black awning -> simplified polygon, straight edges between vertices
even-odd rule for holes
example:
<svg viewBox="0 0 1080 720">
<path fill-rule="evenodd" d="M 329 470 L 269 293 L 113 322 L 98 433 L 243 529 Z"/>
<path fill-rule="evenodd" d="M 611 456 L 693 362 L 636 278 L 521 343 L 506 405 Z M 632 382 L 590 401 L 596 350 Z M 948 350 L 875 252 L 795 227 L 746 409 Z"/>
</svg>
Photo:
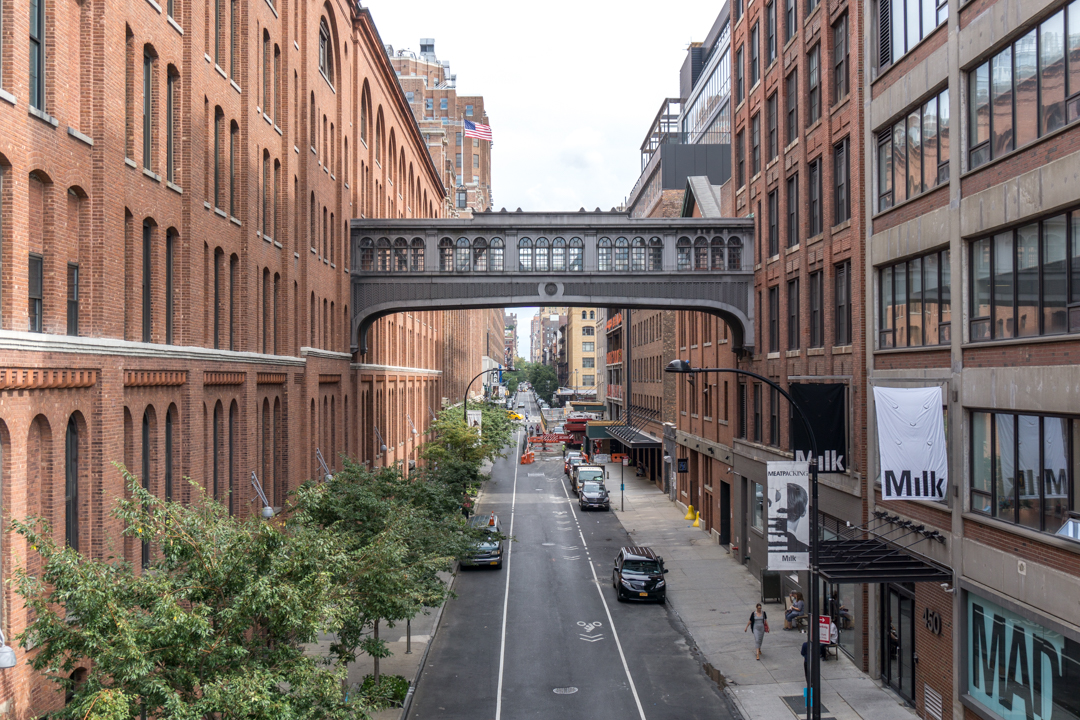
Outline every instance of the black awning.
<svg viewBox="0 0 1080 720">
<path fill-rule="evenodd" d="M 926 557 L 878 537 L 871 536 L 860 538 L 841 538 L 821 541 L 818 550 L 818 566 L 821 577 L 832 583 L 870 583 L 931 581 L 938 582 L 951 582 L 954 578 L 951 570 L 938 564 Z"/>
<path fill-rule="evenodd" d="M 619 440 L 624 445 L 633 449 L 660 449 L 663 445 L 658 439 L 631 426 L 623 425 L 613 425 L 605 428 L 611 436 Z"/>
</svg>

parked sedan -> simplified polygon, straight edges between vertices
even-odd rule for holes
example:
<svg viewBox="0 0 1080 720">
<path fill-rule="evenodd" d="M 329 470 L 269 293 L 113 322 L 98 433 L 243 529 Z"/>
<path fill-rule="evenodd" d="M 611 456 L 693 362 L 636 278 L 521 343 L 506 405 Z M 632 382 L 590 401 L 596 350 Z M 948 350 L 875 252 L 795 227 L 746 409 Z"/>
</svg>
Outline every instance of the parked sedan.
<svg viewBox="0 0 1080 720">
<path fill-rule="evenodd" d="M 503 561 L 503 541 L 500 537 L 501 526 L 498 517 L 493 513 L 489 516 L 480 515 L 469 518 L 468 527 L 486 530 L 492 537 L 477 541 L 466 555 L 460 559 L 461 566 L 493 566 L 498 569 L 502 569 Z"/>
<path fill-rule="evenodd" d="M 621 548 L 615 559 L 612 582 L 620 602 L 631 599 L 640 600 L 653 600 L 663 603 L 666 599 L 666 582 L 663 575 L 668 572 L 663 566 L 663 558 L 657 556 L 651 548 L 639 546 Z"/>
<path fill-rule="evenodd" d="M 610 510 L 610 498 L 607 490 L 603 483 L 595 481 L 586 481 L 582 486 L 579 496 L 579 506 L 582 511 L 592 508 Z"/>
<path fill-rule="evenodd" d="M 569 451 L 564 459 L 564 474 L 569 476 L 574 465 L 580 463 L 582 457 L 580 452 L 574 451 Z"/>
</svg>

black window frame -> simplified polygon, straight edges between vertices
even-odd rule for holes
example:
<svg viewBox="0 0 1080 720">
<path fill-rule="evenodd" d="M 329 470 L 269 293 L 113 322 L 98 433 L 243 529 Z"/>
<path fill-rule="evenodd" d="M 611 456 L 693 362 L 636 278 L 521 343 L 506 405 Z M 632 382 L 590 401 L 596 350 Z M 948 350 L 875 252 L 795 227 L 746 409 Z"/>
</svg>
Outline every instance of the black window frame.
<svg viewBox="0 0 1080 720">
<path fill-rule="evenodd" d="M 754 424 L 754 434 L 753 441 L 759 443 L 763 440 L 762 392 L 763 384 L 758 382 L 754 384 L 754 394 L 753 398 L 754 408 L 754 414 L 753 418 Z"/>
<path fill-rule="evenodd" d="M 151 342 L 152 334 L 152 284 L 151 280 L 152 264 L 152 243 L 153 229 L 150 224 L 144 222 L 143 226 L 142 247 L 142 280 L 141 284 L 142 294 L 141 300 L 142 314 L 142 342 Z"/>
<path fill-rule="evenodd" d="M 796 67 L 785 77 L 785 102 L 787 118 L 786 123 L 786 146 L 789 146 L 799 138 L 798 109 L 798 67 Z"/>
<path fill-rule="evenodd" d="M 746 183 L 745 141 L 745 130 L 739 130 L 736 134 L 736 188 L 742 188 Z"/>
<path fill-rule="evenodd" d="M 79 551 L 79 489 L 78 485 L 79 473 L 79 435 L 78 422 L 73 414 L 68 420 L 65 438 L 65 544 L 77 552 Z"/>
<path fill-rule="evenodd" d="M 78 336 L 79 332 L 79 263 L 67 263 L 67 335 L 72 336 Z"/>
<path fill-rule="evenodd" d="M 751 138 L 750 136 L 751 152 L 751 179 L 760 173 L 762 168 L 761 159 L 761 124 L 760 111 L 751 117 L 750 124 Z"/>
<path fill-rule="evenodd" d="M 923 4 L 921 0 L 878 0 L 878 24 L 874 34 L 877 45 L 877 66 L 879 73 L 903 57 L 938 27 L 948 20 L 948 0 L 935 0 L 935 21 L 932 27 L 922 27 L 927 24 L 922 16 Z M 907 26 L 908 11 L 906 6 L 908 2 L 919 4 L 919 27 L 916 38 L 911 38 Z M 895 9 L 900 9 L 900 18 L 896 17 Z M 898 26 L 900 31 L 897 37 L 896 31 Z M 894 38 L 900 42 L 898 47 Z"/>
<path fill-rule="evenodd" d="M 833 97 L 833 105 L 837 104 L 846 98 L 849 92 L 849 58 L 848 15 L 845 11 L 832 27 L 833 35 L 832 55 L 833 75 L 832 81 Z"/>
<path fill-rule="evenodd" d="M 780 442 L 780 394 L 776 387 L 770 386 L 770 433 L 769 444 L 772 446 L 779 446 Z"/>
<path fill-rule="evenodd" d="M 772 0 L 766 3 L 765 10 L 766 21 L 765 44 L 765 57 L 765 66 L 768 67 L 777 58 L 777 0 Z"/>
<path fill-rule="evenodd" d="M 851 270 L 852 266 L 850 259 L 834 265 L 834 346 L 844 346 L 851 345 L 853 341 L 852 332 Z"/>
<path fill-rule="evenodd" d="M 809 274 L 809 348 L 823 348 L 825 343 L 824 322 L 824 273 L 822 269 Z"/>
<path fill-rule="evenodd" d="M 151 456 L 150 452 L 151 430 L 148 412 L 144 412 L 142 420 L 141 435 L 142 444 L 141 453 L 141 485 L 144 491 L 150 493 Z M 150 563 L 150 544 L 144 539 L 141 544 L 141 567 L 146 568 Z"/>
<path fill-rule="evenodd" d="M 785 0 L 785 46 L 797 33 L 797 5 L 796 0 Z"/>
<path fill-rule="evenodd" d="M 786 185 L 787 213 L 787 247 L 790 248 L 794 247 L 800 243 L 799 202 L 799 193 L 798 172 L 787 178 Z"/>
<path fill-rule="evenodd" d="M 942 108 L 949 112 L 949 89 L 946 87 L 905 112 L 897 121 L 876 133 L 875 156 L 876 170 L 875 175 L 877 212 L 882 212 L 947 183 L 950 175 L 949 156 L 951 118 L 948 114 L 942 114 Z M 913 148 L 909 144 L 909 130 L 912 119 L 917 117 L 919 132 L 918 163 L 920 167 L 920 184 L 917 189 L 910 186 L 908 169 L 915 156 Z M 933 152 L 937 154 L 934 173 L 928 172 L 926 128 L 932 125 L 935 131 Z M 901 163 L 897 148 L 902 142 L 904 156 Z M 931 104 L 934 109 L 931 116 Z"/>
<path fill-rule="evenodd" d="M 46 23 L 45 0 L 30 0 L 29 17 L 29 69 L 28 82 L 29 102 L 30 106 L 45 112 L 46 89 Z"/>
<path fill-rule="evenodd" d="M 766 99 L 767 136 L 769 161 L 775 160 L 778 156 L 779 152 L 778 117 L 778 93 L 774 92 Z"/>
<path fill-rule="evenodd" d="M 175 274 L 176 234 L 169 231 L 166 235 L 165 261 L 165 344 L 174 344 L 175 320 L 175 303 L 174 294 Z"/>
<path fill-rule="evenodd" d="M 155 58 L 148 52 L 144 50 L 143 68 L 143 168 L 149 171 L 153 172 L 153 127 L 154 107 L 153 82 Z"/>
<path fill-rule="evenodd" d="M 34 333 L 43 333 L 43 291 L 44 259 L 41 254 L 30 253 L 28 260 L 28 331 Z"/>
<path fill-rule="evenodd" d="M 779 303 L 779 285 L 775 285 L 768 288 L 769 337 L 769 353 L 775 353 L 779 352 L 779 322 L 780 318 Z"/>
<path fill-rule="evenodd" d="M 735 87 L 735 101 L 736 105 L 742 102 L 745 96 L 744 47 L 740 46 L 735 53 L 734 73 Z"/>
<path fill-rule="evenodd" d="M 821 77 L 820 54 L 821 46 L 819 42 L 807 53 L 807 90 L 808 106 L 807 127 L 811 126 L 821 118 Z"/>
<path fill-rule="evenodd" d="M 750 88 L 754 87 L 760 79 L 761 75 L 760 58 L 760 39 L 759 22 L 755 22 L 751 27 L 749 45 L 750 43 L 749 64 L 749 78 Z"/>
<path fill-rule="evenodd" d="M 769 257 L 778 256 L 780 247 L 779 238 L 779 217 L 778 190 L 774 189 L 768 193 L 767 197 L 768 219 L 768 253 Z"/>
<path fill-rule="evenodd" d="M 950 250 L 943 250 L 924 254 L 878 268 L 878 349 L 944 346 L 951 342 L 951 273 Z M 936 278 L 936 297 L 931 298 L 927 287 L 926 258 L 934 258 Z M 938 315 L 934 321 L 938 331 L 936 342 L 927 342 L 929 308 L 930 303 L 936 306 Z M 917 304 L 922 342 L 913 343 L 910 317 Z M 900 267 L 904 270 L 902 294 L 897 282 Z M 907 316 L 903 318 L 903 338 L 900 329 L 903 309 L 907 309 Z M 918 267 L 918 290 L 913 278 Z"/>
<path fill-rule="evenodd" d="M 801 346 L 800 319 L 800 286 L 799 277 L 787 281 L 787 350 L 799 350 Z"/>
<path fill-rule="evenodd" d="M 808 237 L 815 237 L 824 232 L 822 170 L 822 160 L 820 156 L 808 164 L 809 168 L 809 220 Z"/>
<path fill-rule="evenodd" d="M 176 111 L 178 104 L 176 94 L 179 75 L 175 72 L 167 72 L 166 111 L 166 180 L 175 184 L 177 179 L 176 170 Z"/>
<path fill-rule="evenodd" d="M 834 227 L 851 219 L 850 192 L 850 138 L 846 137 L 834 145 L 833 160 L 834 204 Z"/>
</svg>

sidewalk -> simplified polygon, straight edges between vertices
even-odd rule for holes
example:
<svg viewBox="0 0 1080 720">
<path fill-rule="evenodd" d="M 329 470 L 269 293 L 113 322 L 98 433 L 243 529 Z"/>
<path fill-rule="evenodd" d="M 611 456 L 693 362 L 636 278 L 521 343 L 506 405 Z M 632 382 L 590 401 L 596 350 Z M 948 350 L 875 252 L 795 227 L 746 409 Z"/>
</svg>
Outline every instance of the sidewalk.
<svg viewBox="0 0 1080 720">
<path fill-rule="evenodd" d="M 754 661 L 753 634 L 743 631 L 749 616 L 760 597 L 760 582 L 709 535 L 692 526 L 674 504 L 646 478 L 637 478 L 632 467 L 625 468 L 625 510 L 620 512 L 619 465 L 610 463 L 608 484 L 612 499 L 612 508 L 636 544 L 649 546 L 664 558 L 668 570 L 668 602 L 683 621 L 706 660 L 726 678 L 728 690 L 746 720 L 775 720 L 806 716 L 801 714 L 805 681 L 800 649 L 807 636 L 797 631 L 783 631 L 783 606 L 772 602 L 762 607 L 770 616 L 770 633 L 764 637 L 761 662 Z M 869 678 L 840 651 L 838 658 L 821 663 L 823 717 L 838 720 L 914 720 L 918 716 L 892 693 Z"/>
</svg>

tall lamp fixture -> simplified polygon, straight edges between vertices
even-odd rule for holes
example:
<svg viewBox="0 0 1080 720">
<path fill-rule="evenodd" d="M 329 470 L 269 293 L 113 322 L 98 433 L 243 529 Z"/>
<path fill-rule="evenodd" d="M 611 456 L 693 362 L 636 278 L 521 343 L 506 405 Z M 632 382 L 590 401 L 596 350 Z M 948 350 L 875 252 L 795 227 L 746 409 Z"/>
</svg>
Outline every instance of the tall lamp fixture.
<svg viewBox="0 0 1080 720">
<path fill-rule="evenodd" d="M 693 368 L 687 360 L 674 359 L 667 366 L 664 372 L 689 375 L 690 380 L 699 373 L 728 373 L 752 377 L 767 384 L 786 398 L 805 428 L 811 444 L 810 477 L 811 482 L 810 517 L 810 573 L 809 644 L 808 649 L 810 664 L 809 700 L 807 708 L 807 720 L 821 720 L 820 686 L 819 605 L 818 587 L 819 583 L 818 553 L 819 545 L 818 509 L 818 446 L 812 426 L 802 407 L 777 383 L 757 373 L 734 368 Z"/>
</svg>

